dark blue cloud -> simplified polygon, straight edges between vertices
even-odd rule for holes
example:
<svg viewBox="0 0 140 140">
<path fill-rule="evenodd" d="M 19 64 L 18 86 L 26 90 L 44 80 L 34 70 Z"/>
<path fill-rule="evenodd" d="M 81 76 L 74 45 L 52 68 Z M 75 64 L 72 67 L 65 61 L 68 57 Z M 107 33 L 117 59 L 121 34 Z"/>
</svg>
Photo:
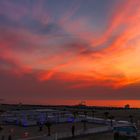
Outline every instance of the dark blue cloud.
<svg viewBox="0 0 140 140">
<path fill-rule="evenodd" d="M 26 29 L 31 32 L 38 34 L 49 35 L 65 35 L 67 34 L 61 26 L 60 26 L 56 23 L 49 23 L 45 25 L 43 24 L 39 21 L 34 19 L 28 18 L 26 18 L 26 17 L 22 19 L 21 23 L 17 21 L 12 20 L 7 17 L 3 15 L 0 15 L 0 25 L 1 27 L 5 27 L 7 26 L 9 27 L 19 29 L 17 28 L 21 29 L 20 28 Z"/>
</svg>

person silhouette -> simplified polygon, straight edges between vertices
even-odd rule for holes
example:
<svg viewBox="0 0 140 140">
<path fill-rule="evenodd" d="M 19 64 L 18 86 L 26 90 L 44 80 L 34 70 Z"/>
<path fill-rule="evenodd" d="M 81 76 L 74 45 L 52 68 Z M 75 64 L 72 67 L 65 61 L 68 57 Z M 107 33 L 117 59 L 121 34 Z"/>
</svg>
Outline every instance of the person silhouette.
<svg viewBox="0 0 140 140">
<path fill-rule="evenodd" d="M 2 136 L 2 140 L 5 140 L 5 136 L 3 134 Z"/>
<path fill-rule="evenodd" d="M 75 125 L 73 123 L 71 130 L 72 128 L 72 137 L 76 136 L 75 135 Z"/>
<path fill-rule="evenodd" d="M 12 136 L 10 134 L 8 137 L 8 140 L 12 140 Z"/>
<path fill-rule="evenodd" d="M 39 129 L 40 133 L 43 129 L 43 127 L 40 123 Z"/>
</svg>

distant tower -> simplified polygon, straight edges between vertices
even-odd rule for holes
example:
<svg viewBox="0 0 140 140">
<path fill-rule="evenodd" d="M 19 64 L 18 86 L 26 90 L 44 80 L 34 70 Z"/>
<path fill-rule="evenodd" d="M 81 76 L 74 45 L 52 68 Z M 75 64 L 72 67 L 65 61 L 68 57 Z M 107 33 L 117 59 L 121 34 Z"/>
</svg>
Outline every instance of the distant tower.
<svg viewBox="0 0 140 140">
<path fill-rule="evenodd" d="M 78 104 L 81 106 L 86 106 L 86 102 L 83 100 Z"/>
<path fill-rule="evenodd" d="M 130 107 L 129 103 L 128 105 L 127 103 L 124 107 L 125 109 L 129 109 Z"/>
</svg>

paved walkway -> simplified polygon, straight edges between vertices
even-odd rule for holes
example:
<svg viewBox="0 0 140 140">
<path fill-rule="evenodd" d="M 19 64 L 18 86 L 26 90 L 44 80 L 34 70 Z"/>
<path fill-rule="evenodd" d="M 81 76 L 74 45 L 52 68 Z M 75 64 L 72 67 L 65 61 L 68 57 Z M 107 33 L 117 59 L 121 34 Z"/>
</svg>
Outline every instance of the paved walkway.
<svg viewBox="0 0 140 140">
<path fill-rule="evenodd" d="M 17 140 L 56 140 L 66 138 L 72 137 L 72 134 L 69 132 L 63 132 L 65 133 L 60 133 L 56 134 L 58 133 L 52 135 L 52 136 L 49 137 L 45 135 L 34 137 L 25 138 L 19 139 Z M 92 134 L 106 132 L 108 132 L 112 130 L 109 126 L 102 126 L 104 127 L 92 128 L 85 131 L 82 130 L 84 129 L 80 130 L 79 130 L 75 132 L 75 136 L 83 135 Z"/>
</svg>

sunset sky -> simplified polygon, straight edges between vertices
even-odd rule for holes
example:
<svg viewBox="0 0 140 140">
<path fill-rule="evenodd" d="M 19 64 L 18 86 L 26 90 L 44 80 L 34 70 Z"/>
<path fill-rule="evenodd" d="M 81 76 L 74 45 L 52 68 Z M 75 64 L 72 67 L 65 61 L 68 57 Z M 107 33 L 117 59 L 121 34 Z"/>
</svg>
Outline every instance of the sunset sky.
<svg viewBox="0 0 140 140">
<path fill-rule="evenodd" d="M 0 99 L 3 99 L 3 102 L 16 103 L 20 102 L 38 104 L 77 104 L 81 100 L 85 100 L 88 106 L 89 105 L 123 106 L 127 103 L 135 107 L 140 107 L 140 24 L 140 0 L 0 0 Z"/>
</svg>

